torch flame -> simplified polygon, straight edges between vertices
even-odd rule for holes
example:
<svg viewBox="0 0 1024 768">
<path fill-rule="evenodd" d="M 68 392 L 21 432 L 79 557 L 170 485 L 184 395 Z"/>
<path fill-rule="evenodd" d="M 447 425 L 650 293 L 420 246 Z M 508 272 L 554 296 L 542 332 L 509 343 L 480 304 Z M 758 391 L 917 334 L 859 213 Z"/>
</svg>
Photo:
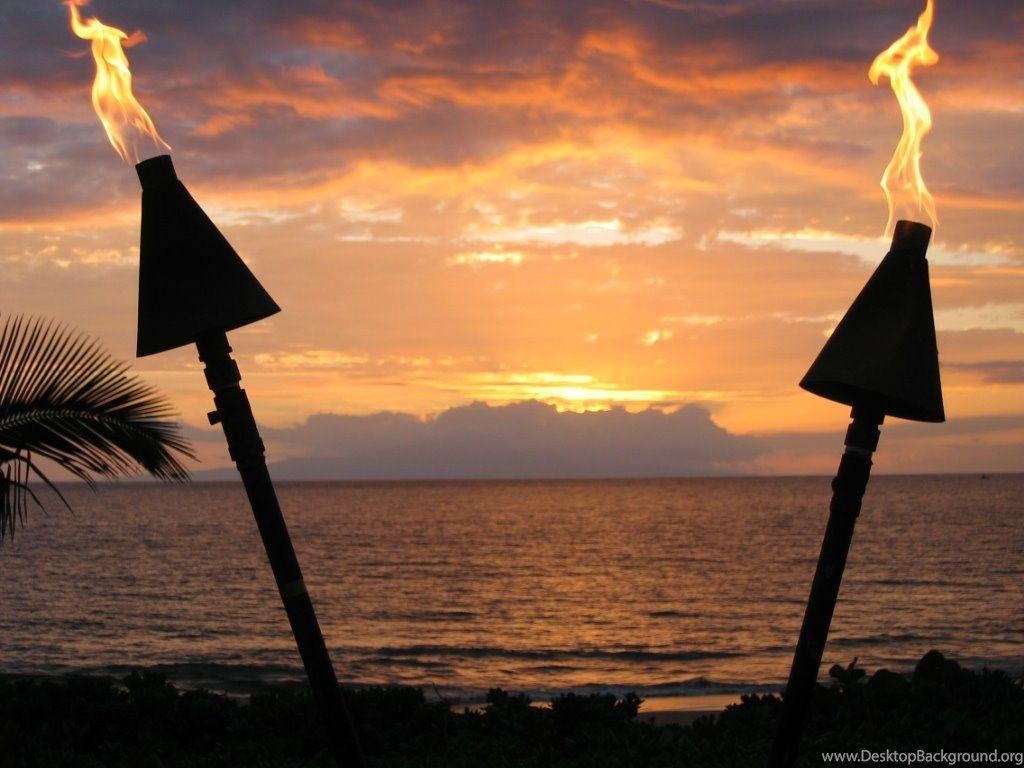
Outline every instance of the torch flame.
<svg viewBox="0 0 1024 768">
<path fill-rule="evenodd" d="M 934 199 L 924 183 L 920 170 L 921 142 L 933 125 L 930 110 L 910 77 L 916 66 L 932 66 L 939 60 L 939 56 L 929 45 L 927 37 L 931 27 L 934 14 L 933 0 L 927 0 L 927 5 L 914 26 L 910 27 L 903 36 L 875 58 L 868 73 L 871 82 L 877 85 L 882 75 L 887 77 L 899 103 L 903 122 L 903 132 L 892 158 L 882 176 L 881 183 L 888 205 L 888 219 L 885 232 L 891 233 L 895 219 L 894 193 L 909 192 L 917 204 L 918 210 L 926 212 L 934 227 L 938 222 Z"/>
<path fill-rule="evenodd" d="M 95 17 L 84 21 L 79 12 L 79 6 L 87 4 L 89 0 L 67 0 L 72 31 L 80 38 L 91 41 L 91 50 L 97 67 L 92 89 L 92 103 L 113 147 L 125 161 L 133 163 L 139 160 L 138 153 L 133 141 L 129 143 L 128 134 L 130 129 L 149 136 L 157 146 L 169 150 L 170 146 L 160 137 L 152 120 L 132 93 L 130 65 L 122 46 L 130 47 L 147 39 L 141 31 L 128 36 L 123 30 L 105 25 Z"/>
</svg>

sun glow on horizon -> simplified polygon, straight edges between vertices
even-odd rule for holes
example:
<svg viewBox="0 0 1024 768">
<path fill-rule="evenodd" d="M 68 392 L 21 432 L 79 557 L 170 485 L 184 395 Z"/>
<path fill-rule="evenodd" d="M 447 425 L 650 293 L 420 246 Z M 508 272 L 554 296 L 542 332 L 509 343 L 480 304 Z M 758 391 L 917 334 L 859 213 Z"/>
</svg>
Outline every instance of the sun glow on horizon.
<svg viewBox="0 0 1024 768">
<path fill-rule="evenodd" d="M 632 388 L 601 380 L 591 375 L 542 371 L 511 373 L 480 373 L 467 377 L 464 390 L 474 399 L 495 403 L 504 403 L 533 400 L 552 405 L 559 411 L 586 412 L 611 410 L 615 408 L 640 409 L 662 405 L 668 406 L 695 399 L 693 393 L 659 389 Z"/>
</svg>

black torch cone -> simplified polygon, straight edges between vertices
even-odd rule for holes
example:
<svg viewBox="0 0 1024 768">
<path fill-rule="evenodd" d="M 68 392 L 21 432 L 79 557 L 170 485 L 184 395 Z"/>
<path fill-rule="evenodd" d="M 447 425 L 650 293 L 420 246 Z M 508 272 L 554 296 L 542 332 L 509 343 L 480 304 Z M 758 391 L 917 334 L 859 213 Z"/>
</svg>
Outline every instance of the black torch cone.
<svg viewBox="0 0 1024 768">
<path fill-rule="evenodd" d="M 915 222 L 898 221 L 891 248 L 845 315 L 800 383 L 801 387 L 822 397 L 852 406 L 873 406 L 885 414 L 906 419 L 929 422 L 943 422 L 944 414 L 926 253 L 931 233 L 930 227 Z"/>
<path fill-rule="evenodd" d="M 137 168 L 143 191 L 141 228 L 137 356 L 141 357 L 196 342 L 204 334 L 235 329 L 278 313 L 280 309 L 177 177 L 170 156 L 162 155 L 141 162 Z"/>
<path fill-rule="evenodd" d="M 334 758 L 339 768 L 362 768 L 365 764 L 325 643 L 266 464 L 263 445 L 247 395 L 240 386 L 241 376 L 225 332 L 265 318 L 281 310 L 176 176 L 170 157 L 164 154 L 136 165 L 143 188 L 137 354 L 142 357 L 195 342 L 209 388 L 213 391 L 216 409 L 209 414 L 210 423 L 221 423 L 231 456 L 241 476 Z"/>
<path fill-rule="evenodd" d="M 896 224 L 892 246 L 825 345 L 800 384 L 806 390 L 852 407 L 851 421 L 844 441 L 846 448 L 833 483 L 829 517 L 784 697 L 780 722 L 769 760 L 770 768 L 787 768 L 795 762 L 804 721 L 810 706 L 855 527 L 880 434 L 879 428 L 886 415 L 925 422 L 943 422 L 944 414 L 926 252 L 932 230 L 923 224 L 901 221 Z"/>
</svg>

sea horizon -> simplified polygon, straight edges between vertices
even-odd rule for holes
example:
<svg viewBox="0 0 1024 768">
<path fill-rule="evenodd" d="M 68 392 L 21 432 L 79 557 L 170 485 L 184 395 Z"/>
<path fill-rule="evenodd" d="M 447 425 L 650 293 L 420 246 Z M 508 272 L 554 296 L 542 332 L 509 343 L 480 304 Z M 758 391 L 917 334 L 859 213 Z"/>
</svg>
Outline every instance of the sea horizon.
<svg viewBox="0 0 1024 768">
<path fill-rule="evenodd" d="M 535 476 L 489 476 L 417 477 L 394 476 L 338 478 L 322 477 L 277 480 L 270 465 L 271 478 L 282 484 L 327 483 L 349 484 L 368 483 L 455 483 L 572 482 L 704 480 L 831 479 L 835 473 L 696 474 L 575 476 L 569 475 Z M 901 478 L 970 477 L 989 478 L 1003 476 L 1024 476 L 1024 472 L 994 470 L 946 472 L 886 472 L 873 466 L 871 477 Z M 194 472 L 184 484 L 242 484 L 233 465 Z M 155 486 L 167 485 L 168 481 L 141 474 L 132 476 L 100 480 L 96 487 L 141 484 Z M 75 478 L 54 480 L 57 487 L 89 487 L 86 482 Z M 34 488 L 47 488 L 45 483 L 34 480 L 28 484 Z M 212 472 L 223 473 L 223 477 L 204 476 Z"/>
</svg>

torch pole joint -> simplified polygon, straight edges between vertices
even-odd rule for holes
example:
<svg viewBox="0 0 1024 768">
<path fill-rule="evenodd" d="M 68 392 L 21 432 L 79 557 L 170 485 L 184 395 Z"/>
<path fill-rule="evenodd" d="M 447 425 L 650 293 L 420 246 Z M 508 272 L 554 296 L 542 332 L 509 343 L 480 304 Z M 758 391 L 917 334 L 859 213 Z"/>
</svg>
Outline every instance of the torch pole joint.
<svg viewBox="0 0 1024 768">
<path fill-rule="evenodd" d="M 848 428 L 844 442 L 847 448 L 854 448 L 871 453 L 877 450 L 880 434 L 879 427 L 884 419 L 884 414 L 876 410 L 856 407 L 851 410 L 851 422 Z"/>
</svg>

